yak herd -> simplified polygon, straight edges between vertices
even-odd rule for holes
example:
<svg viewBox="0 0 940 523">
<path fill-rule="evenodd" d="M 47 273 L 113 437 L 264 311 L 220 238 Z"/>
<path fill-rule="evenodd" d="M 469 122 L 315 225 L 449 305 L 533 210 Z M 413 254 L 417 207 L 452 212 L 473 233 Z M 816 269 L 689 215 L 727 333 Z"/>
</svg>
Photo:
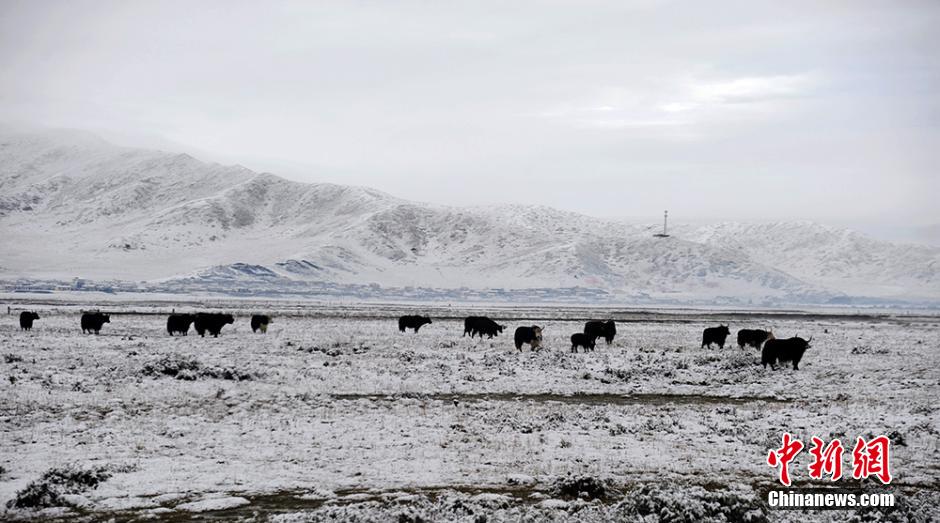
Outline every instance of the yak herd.
<svg viewBox="0 0 940 523">
<path fill-rule="evenodd" d="M 212 313 L 178 314 L 169 314 L 167 321 L 167 332 L 171 336 L 176 334 L 186 336 L 192 326 L 199 335 L 204 337 L 207 332 L 217 338 L 223 326 L 234 323 L 234 316 L 230 314 Z M 81 317 L 80 324 L 83 333 L 89 333 L 99 334 L 105 323 L 110 323 L 110 315 L 99 312 L 84 312 Z M 250 322 L 252 331 L 266 333 L 268 326 L 272 321 L 269 315 L 252 315 Z M 28 331 L 32 329 L 33 321 L 41 319 L 37 313 L 30 311 L 25 311 L 20 314 L 19 320 L 21 329 Z"/>
<path fill-rule="evenodd" d="M 811 348 L 812 337 L 808 340 L 798 337 L 794 337 L 786 339 L 776 339 L 772 332 L 758 329 L 740 329 L 737 336 L 737 343 L 742 350 L 745 346 L 751 346 L 757 349 L 761 349 L 762 364 L 765 368 L 769 364 L 775 371 L 777 362 L 783 363 L 792 362 L 793 370 L 799 370 L 799 364 L 806 350 Z M 729 327 L 725 325 L 703 329 L 702 348 L 710 348 L 713 343 L 723 349 L 727 337 L 730 333 Z"/>
<path fill-rule="evenodd" d="M 761 362 L 765 369 L 769 365 L 775 370 L 778 363 L 792 363 L 793 370 L 799 370 L 799 364 L 806 350 L 811 348 L 812 337 L 808 340 L 798 337 L 777 340 L 772 332 L 759 329 L 740 329 L 737 335 L 737 344 L 742 350 L 746 345 L 761 350 Z M 223 326 L 235 323 L 234 315 L 217 313 L 174 314 L 167 318 L 167 331 L 170 336 L 177 335 L 187 336 L 191 326 L 203 338 L 206 333 L 218 338 Z M 583 331 L 571 335 L 571 352 L 595 350 L 597 338 L 603 338 L 607 345 L 611 344 L 616 334 L 616 326 L 613 320 L 585 322 Z M 465 319 L 463 336 L 492 338 L 503 332 L 506 327 L 485 316 L 470 316 Z M 539 325 L 517 327 L 514 334 L 514 344 L 517 350 L 522 350 L 522 345 L 528 344 L 531 350 L 540 350 L 544 331 Z M 730 332 L 728 324 L 704 329 L 701 348 L 710 348 L 713 344 L 723 349 Z M 99 334 L 104 324 L 110 322 L 110 315 L 99 312 L 84 312 L 80 321 L 83 333 Z M 398 326 L 401 333 L 411 328 L 415 334 L 424 325 L 433 323 L 428 316 L 407 315 L 399 317 Z M 265 333 L 272 320 L 269 315 L 251 315 L 250 325 L 253 332 Z M 41 319 L 35 311 L 23 311 L 19 318 L 21 330 L 32 330 L 34 321 Z"/>
</svg>

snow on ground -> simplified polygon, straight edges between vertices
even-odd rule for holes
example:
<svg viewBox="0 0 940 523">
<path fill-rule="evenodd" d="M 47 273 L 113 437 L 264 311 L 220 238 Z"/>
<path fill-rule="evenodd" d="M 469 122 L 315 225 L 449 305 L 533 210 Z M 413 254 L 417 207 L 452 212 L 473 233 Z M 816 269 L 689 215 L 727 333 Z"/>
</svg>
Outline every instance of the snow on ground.
<svg viewBox="0 0 940 523">
<path fill-rule="evenodd" d="M 814 336 L 799 371 L 762 369 L 755 349 L 700 349 L 701 330 L 717 321 L 696 313 L 677 314 L 664 321 L 619 323 L 616 341 L 591 353 L 570 354 L 568 337 L 584 323 L 550 309 L 525 312 L 542 320 L 508 320 L 506 333 L 492 340 L 465 339 L 460 320 L 439 318 L 416 334 L 398 332 L 392 310 L 366 306 L 321 318 L 318 309 L 278 311 L 267 335 L 253 334 L 244 313 L 217 338 L 167 336 L 164 315 L 138 314 L 152 309 L 137 302 L 112 317 L 100 336 L 82 335 L 74 309 L 45 306 L 32 332 L 20 332 L 14 314 L 0 322 L 0 427 L 0 503 L 5 504 L 52 467 L 106 469 L 108 477 L 95 488 L 71 494 L 73 508 L 48 508 L 43 513 L 3 507 L 2 518 L 68 515 L 173 518 L 186 511 L 207 511 L 231 518 L 265 515 L 288 521 L 356 518 L 379 521 L 402 516 L 469 521 L 484 513 L 499 519 L 627 519 L 649 510 L 690 510 L 687 520 L 715 518 L 714 506 L 735 506 L 739 513 L 774 521 L 800 519 L 805 513 L 760 510 L 761 489 L 774 487 L 775 472 L 764 463 L 768 449 L 778 447 L 784 430 L 805 439 L 840 437 L 847 447 L 858 436 L 892 434 L 894 489 L 923 504 L 908 504 L 937 518 L 940 441 L 939 317 L 851 317 L 818 315 L 740 320 L 730 328 L 772 327 L 777 337 Z M 583 476 L 601 479 L 617 492 L 606 499 L 566 499 L 553 488 L 560 480 Z M 517 352 L 510 341 L 516 326 L 534 323 L 545 327 L 545 350 Z M 808 485 L 806 454 L 793 470 L 797 485 Z M 831 512 L 837 520 L 853 513 Z"/>
</svg>

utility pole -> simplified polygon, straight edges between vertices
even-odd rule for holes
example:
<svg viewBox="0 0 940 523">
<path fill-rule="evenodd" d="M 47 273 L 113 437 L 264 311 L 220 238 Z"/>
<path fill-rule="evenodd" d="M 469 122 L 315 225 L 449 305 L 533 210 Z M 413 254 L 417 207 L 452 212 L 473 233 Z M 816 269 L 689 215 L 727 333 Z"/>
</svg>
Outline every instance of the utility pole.
<svg viewBox="0 0 940 523">
<path fill-rule="evenodd" d="M 656 237 L 665 238 L 670 236 L 668 235 L 667 230 L 668 210 L 664 210 L 664 216 L 663 231 L 664 232 L 653 235 Z"/>
</svg>

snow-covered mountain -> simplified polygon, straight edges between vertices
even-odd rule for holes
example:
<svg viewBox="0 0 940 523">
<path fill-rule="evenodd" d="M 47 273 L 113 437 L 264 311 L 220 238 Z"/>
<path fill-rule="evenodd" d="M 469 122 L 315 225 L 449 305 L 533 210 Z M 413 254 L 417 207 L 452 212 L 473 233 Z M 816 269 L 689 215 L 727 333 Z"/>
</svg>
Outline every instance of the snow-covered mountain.
<svg viewBox="0 0 940 523">
<path fill-rule="evenodd" d="M 234 272 L 246 278 L 319 281 L 336 283 L 447 288 L 598 288 L 624 298 L 639 297 L 677 301 L 725 297 L 816 302 L 843 295 L 940 301 L 940 248 L 903 245 L 869 239 L 854 232 L 803 222 L 764 224 L 725 223 L 703 227 L 679 226 L 671 239 L 653 238 L 650 225 L 607 221 L 544 207 L 522 205 L 462 208 L 413 203 L 371 189 L 330 184 L 303 184 L 239 167 L 205 163 L 187 155 L 117 147 L 88 134 L 74 131 L 18 132 L 0 129 L 0 227 L 4 244 L 0 256 L 0 278 L 72 278 L 143 280 L 226 276 Z"/>
<path fill-rule="evenodd" d="M 940 248 L 923 245 L 893 243 L 871 239 L 855 231 L 807 222 L 754 224 L 721 223 L 690 230 L 687 237 L 691 240 L 711 244 L 719 244 L 748 255 L 759 263 L 779 267 L 797 278 L 857 296 L 874 296 L 902 298 L 906 296 L 937 297 L 940 290 Z"/>
</svg>

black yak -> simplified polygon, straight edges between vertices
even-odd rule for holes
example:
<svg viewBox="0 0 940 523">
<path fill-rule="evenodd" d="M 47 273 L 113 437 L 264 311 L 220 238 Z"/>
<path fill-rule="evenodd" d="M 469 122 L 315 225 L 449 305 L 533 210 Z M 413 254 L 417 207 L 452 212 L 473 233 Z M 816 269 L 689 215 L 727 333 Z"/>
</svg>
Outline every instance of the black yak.
<svg viewBox="0 0 940 523">
<path fill-rule="evenodd" d="M 98 335 L 104 323 L 110 323 L 110 319 L 109 314 L 103 314 L 99 312 L 95 312 L 93 313 L 83 313 L 81 317 L 81 326 L 83 333 L 89 333 L 93 332 Z"/>
<path fill-rule="evenodd" d="M 521 347 L 525 343 L 529 344 L 532 351 L 540 348 L 542 339 L 542 328 L 534 325 L 529 327 L 518 327 L 515 332 L 514 339 L 515 347 L 521 351 Z"/>
<path fill-rule="evenodd" d="M 799 370 L 798 365 L 807 349 L 811 348 L 812 336 L 809 340 L 805 340 L 799 337 L 784 339 L 771 339 L 766 341 L 763 346 L 761 359 L 764 369 L 769 364 L 773 370 L 776 370 L 776 363 L 793 362 L 793 370 Z"/>
<path fill-rule="evenodd" d="M 269 324 L 272 323 L 271 317 L 267 315 L 254 315 L 251 317 L 250 324 L 253 332 L 257 332 L 259 329 L 262 333 L 266 333 Z"/>
<path fill-rule="evenodd" d="M 481 338 L 486 334 L 490 339 L 503 332 L 504 326 L 499 324 L 487 317 L 470 316 L 465 319 L 465 325 L 464 336 L 469 334 L 471 338 L 478 334 Z"/>
<path fill-rule="evenodd" d="M 727 337 L 730 333 L 728 326 L 720 325 L 721 326 L 708 328 L 704 329 L 703 333 L 702 348 L 710 347 L 713 342 L 721 348 L 723 348 Z"/>
<path fill-rule="evenodd" d="M 584 351 L 595 349 L 596 342 L 596 338 L 585 333 L 576 333 L 571 336 L 571 341 L 572 345 L 571 352 L 577 352 L 577 347 L 583 347 Z"/>
<path fill-rule="evenodd" d="M 480 327 L 482 320 L 486 317 L 476 316 L 469 316 L 465 318 L 464 324 L 465 328 L 462 336 L 466 336 L 469 334 L 471 338 L 480 332 L 479 325 Z"/>
<path fill-rule="evenodd" d="M 613 320 L 609 320 L 605 321 L 587 321 L 584 327 L 584 333 L 596 342 L 596 338 L 604 338 L 608 346 L 611 344 L 616 334 L 616 328 Z"/>
<path fill-rule="evenodd" d="M 197 313 L 195 316 L 194 325 L 195 329 L 200 336 L 204 337 L 206 332 L 210 333 L 217 338 L 225 324 L 234 324 L 234 318 L 231 314 L 219 313 Z"/>
<path fill-rule="evenodd" d="M 167 330 L 170 336 L 172 336 L 176 333 L 185 336 L 187 335 L 191 325 L 195 320 L 195 315 L 191 314 L 171 314 L 167 320 Z"/>
<path fill-rule="evenodd" d="M 742 350 L 747 345 L 754 347 L 756 349 L 760 349 L 761 345 L 766 341 L 773 338 L 772 332 L 759 329 L 741 329 L 737 334 L 737 343 Z"/>
<path fill-rule="evenodd" d="M 41 319 L 37 313 L 30 311 L 25 311 L 20 313 L 19 321 L 21 329 L 27 331 L 31 330 L 34 320 Z"/>
<path fill-rule="evenodd" d="M 416 334 L 422 325 L 433 323 L 428 316 L 412 315 L 404 315 L 399 318 L 398 323 L 399 329 L 401 332 L 405 332 L 407 327 L 413 329 Z"/>
</svg>

